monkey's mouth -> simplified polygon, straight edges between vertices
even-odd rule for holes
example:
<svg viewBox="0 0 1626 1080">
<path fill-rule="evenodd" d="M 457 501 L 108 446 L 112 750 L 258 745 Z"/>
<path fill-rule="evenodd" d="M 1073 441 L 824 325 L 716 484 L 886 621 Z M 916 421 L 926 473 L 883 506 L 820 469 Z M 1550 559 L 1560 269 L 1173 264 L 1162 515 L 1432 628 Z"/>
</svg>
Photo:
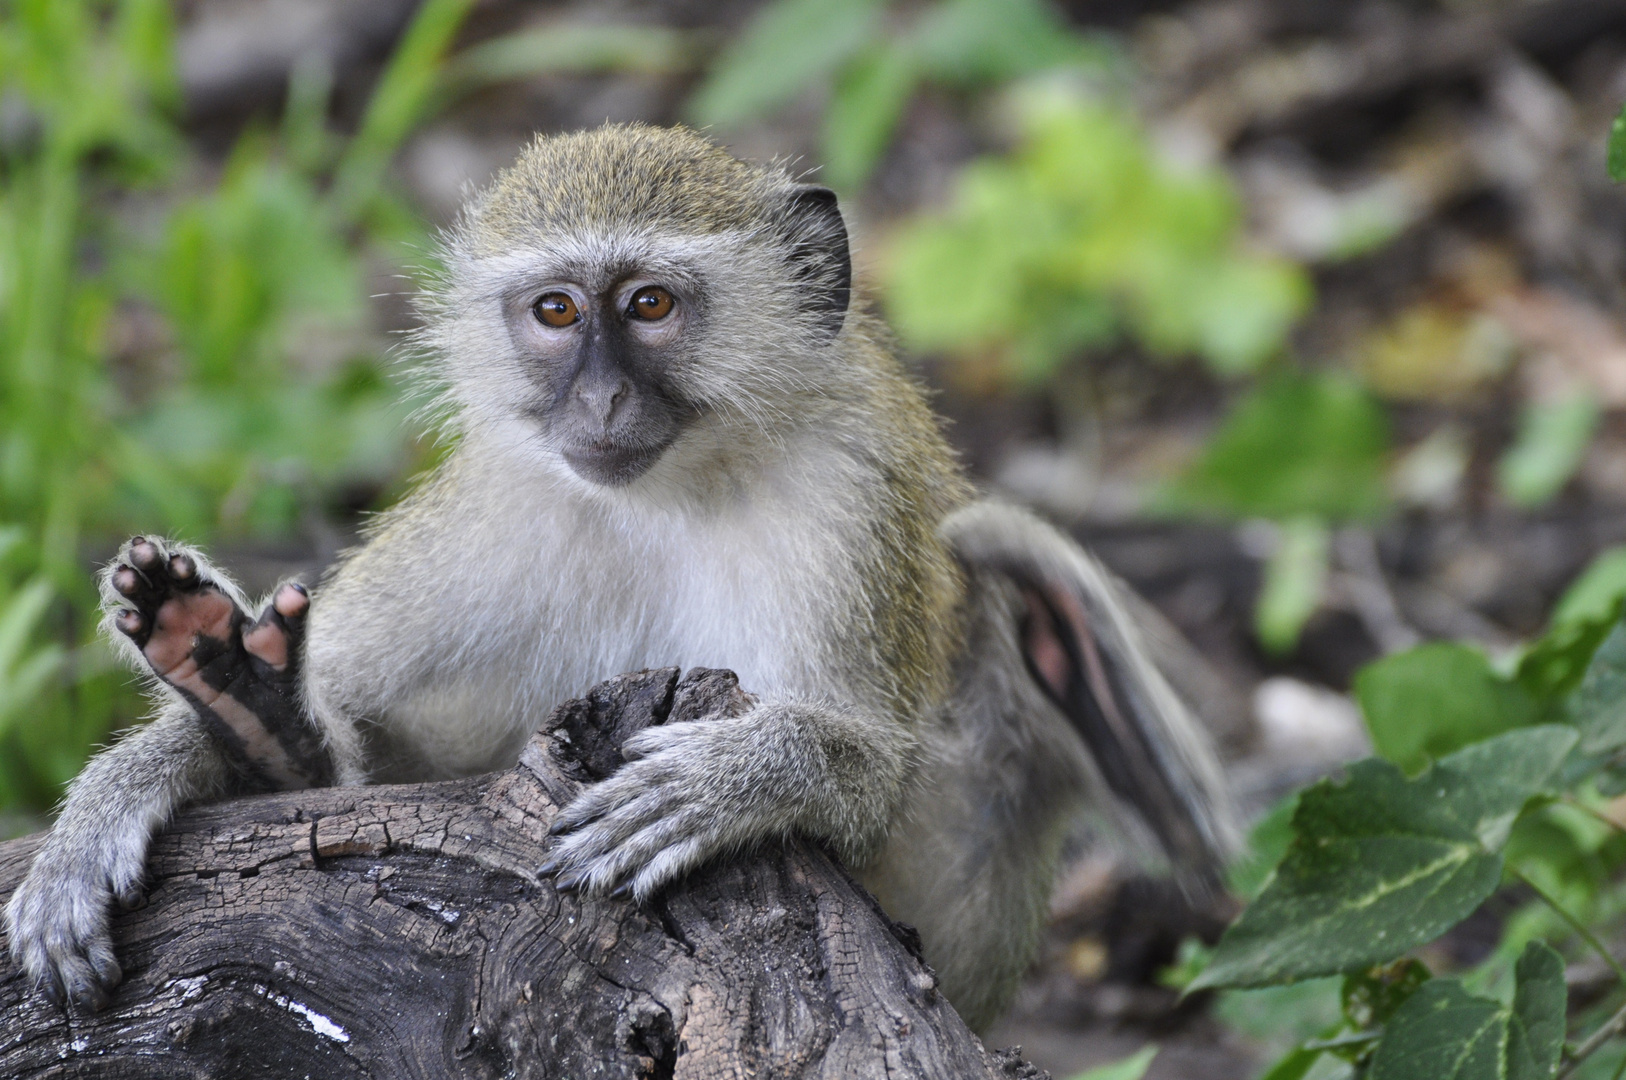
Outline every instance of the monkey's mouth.
<svg viewBox="0 0 1626 1080">
<path fill-rule="evenodd" d="M 639 478 L 651 468 L 664 452 L 669 443 L 650 445 L 629 444 L 612 440 L 599 440 L 578 445 L 562 447 L 561 454 L 572 470 L 584 479 L 594 483 L 613 487 L 624 486 Z"/>
</svg>

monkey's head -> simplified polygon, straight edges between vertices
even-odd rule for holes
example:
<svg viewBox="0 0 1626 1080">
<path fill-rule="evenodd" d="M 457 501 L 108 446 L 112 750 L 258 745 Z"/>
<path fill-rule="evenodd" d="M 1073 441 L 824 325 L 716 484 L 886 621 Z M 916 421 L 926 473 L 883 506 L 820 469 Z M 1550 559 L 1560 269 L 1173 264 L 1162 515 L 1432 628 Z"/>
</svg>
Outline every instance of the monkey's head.
<svg viewBox="0 0 1626 1080">
<path fill-rule="evenodd" d="M 539 138 L 472 204 L 448 240 L 445 278 L 431 300 L 427 344 L 439 357 L 461 428 L 501 433 L 582 480 L 607 488 L 630 485 L 687 445 L 699 451 L 758 432 L 769 437 L 805 412 L 808 397 L 827 390 L 850 300 L 851 267 L 845 226 L 831 191 L 795 181 L 780 168 L 744 164 L 691 130 L 614 125 L 587 132 Z"/>
</svg>

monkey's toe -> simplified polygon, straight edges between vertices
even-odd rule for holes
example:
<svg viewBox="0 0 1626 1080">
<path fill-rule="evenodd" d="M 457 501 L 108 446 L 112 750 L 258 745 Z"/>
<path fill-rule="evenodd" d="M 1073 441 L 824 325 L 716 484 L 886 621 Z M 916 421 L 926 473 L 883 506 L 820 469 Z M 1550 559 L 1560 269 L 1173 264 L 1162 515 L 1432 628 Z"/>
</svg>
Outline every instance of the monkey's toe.
<svg viewBox="0 0 1626 1080">
<path fill-rule="evenodd" d="M 140 612 L 132 609 L 119 609 L 114 616 L 115 627 L 122 633 L 131 638 L 140 638 L 148 628 L 147 622 Z"/>
<path fill-rule="evenodd" d="M 129 542 L 128 556 L 131 563 L 145 574 L 157 570 L 163 559 L 163 554 L 158 545 L 142 536 L 134 536 Z"/>
<path fill-rule="evenodd" d="M 244 632 L 243 643 L 249 654 L 269 665 L 276 672 L 284 672 L 297 654 L 298 642 L 303 633 L 304 621 L 310 602 L 308 592 L 300 583 L 288 582 L 279 588 L 255 624 Z"/>
<path fill-rule="evenodd" d="M 309 606 L 309 594 L 303 585 L 297 582 L 289 582 L 280 587 L 274 598 L 273 605 L 277 612 L 286 618 L 301 617 L 307 613 Z"/>
</svg>

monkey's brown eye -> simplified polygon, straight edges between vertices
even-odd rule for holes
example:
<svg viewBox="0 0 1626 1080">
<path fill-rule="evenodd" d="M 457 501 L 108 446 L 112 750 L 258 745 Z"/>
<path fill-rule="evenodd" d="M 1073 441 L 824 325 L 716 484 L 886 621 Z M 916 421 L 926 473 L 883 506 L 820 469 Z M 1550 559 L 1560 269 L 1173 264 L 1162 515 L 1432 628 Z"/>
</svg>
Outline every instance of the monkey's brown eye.
<svg viewBox="0 0 1626 1080">
<path fill-rule="evenodd" d="M 654 321 L 662 319 L 672 310 L 675 301 L 669 292 L 659 287 L 648 287 L 638 291 L 632 299 L 629 310 L 631 314 L 645 320 Z"/>
<path fill-rule="evenodd" d="M 580 313 L 575 302 L 568 294 L 561 292 L 551 292 L 538 299 L 533 307 L 536 317 L 545 324 L 557 328 L 567 327 L 579 321 Z"/>
</svg>

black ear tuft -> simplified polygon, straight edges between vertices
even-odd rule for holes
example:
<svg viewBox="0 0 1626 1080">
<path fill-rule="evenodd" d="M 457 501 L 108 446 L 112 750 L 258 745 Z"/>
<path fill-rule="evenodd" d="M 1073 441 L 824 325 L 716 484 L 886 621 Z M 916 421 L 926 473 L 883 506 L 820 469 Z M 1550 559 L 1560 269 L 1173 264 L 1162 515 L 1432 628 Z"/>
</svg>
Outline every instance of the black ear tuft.
<svg viewBox="0 0 1626 1080">
<path fill-rule="evenodd" d="M 809 185 L 796 188 L 787 199 L 784 221 L 785 237 L 788 243 L 790 268 L 794 280 L 806 286 L 805 310 L 816 318 L 827 339 L 833 339 L 842 327 L 850 301 L 852 273 L 847 231 L 834 192 L 827 188 Z"/>
</svg>

